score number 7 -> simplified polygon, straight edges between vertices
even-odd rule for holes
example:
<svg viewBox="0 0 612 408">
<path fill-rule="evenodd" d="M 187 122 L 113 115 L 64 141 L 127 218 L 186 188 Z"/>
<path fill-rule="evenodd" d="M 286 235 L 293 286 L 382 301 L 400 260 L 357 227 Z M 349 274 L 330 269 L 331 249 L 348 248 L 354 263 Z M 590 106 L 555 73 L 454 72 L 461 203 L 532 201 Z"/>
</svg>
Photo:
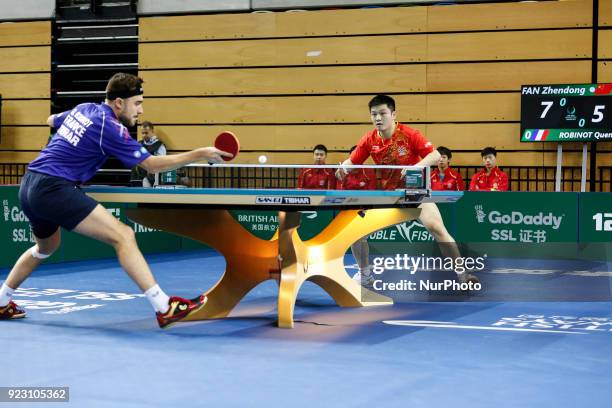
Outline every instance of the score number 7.
<svg viewBox="0 0 612 408">
<path fill-rule="evenodd" d="M 597 123 L 601 122 L 604 118 L 603 111 L 605 109 L 605 105 L 595 105 L 593 113 L 593 117 L 591 120 L 592 123 Z M 541 105 L 545 107 L 540 116 L 541 119 L 545 118 L 546 115 L 555 102 L 552 101 L 541 101 Z M 564 106 L 566 102 L 566 98 L 562 98 L 559 105 Z M 583 122 L 579 125 L 584 127 L 584 119 L 582 119 L 578 122 Z"/>
</svg>

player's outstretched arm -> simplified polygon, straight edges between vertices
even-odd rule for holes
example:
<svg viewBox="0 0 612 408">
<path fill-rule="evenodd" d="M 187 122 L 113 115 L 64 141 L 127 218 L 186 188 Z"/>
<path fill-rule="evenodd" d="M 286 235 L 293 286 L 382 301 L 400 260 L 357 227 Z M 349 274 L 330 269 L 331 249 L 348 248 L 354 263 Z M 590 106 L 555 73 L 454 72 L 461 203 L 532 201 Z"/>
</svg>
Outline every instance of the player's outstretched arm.
<svg viewBox="0 0 612 408">
<path fill-rule="evenodd" d="M 418 166 L 429 167 L 437 165 L 438 162 L 441 156 L 437 149 L 435 150 L 434 150 L 422 159 L 422 160 L 415 164 L 415 166 Z M 407 170 L 405 167 L 401 172 L 402 177 L 405 177 Z"/>
<path fill-rule="evenodd" d="M 418 166 L 429 167 L 437 165 L 441 155 L 437 149 L 435 149 L 430 153 L 426 156 L 419 162 L 415 165 Z"/>
<path fill-rule="evenodd" d="M 337 179 L 342 182 L 343 181 L 345 177 L 351 169 L 345 168 L 346 167 L 341 167 L 336 170 L 335 174 Z M 349 166 L 353 165 L 353 162 L 349 159 L 347 159 L 343 162 L 339 164 L 342 166 Z"/>
<path fill-rule="evenodd" d="M 150 173 L 155 173 L 169 171 L 194 162 L 202 161 L 206 161 L 210 163 L 220 163 L 223 161 L 222 157 L 233 157 L 232 154 L 222 151 L 214 147 L 205 147 L 186 152 L 177 154 L 162 156 L 150 156 L 138 165 Z"/>
</svg>

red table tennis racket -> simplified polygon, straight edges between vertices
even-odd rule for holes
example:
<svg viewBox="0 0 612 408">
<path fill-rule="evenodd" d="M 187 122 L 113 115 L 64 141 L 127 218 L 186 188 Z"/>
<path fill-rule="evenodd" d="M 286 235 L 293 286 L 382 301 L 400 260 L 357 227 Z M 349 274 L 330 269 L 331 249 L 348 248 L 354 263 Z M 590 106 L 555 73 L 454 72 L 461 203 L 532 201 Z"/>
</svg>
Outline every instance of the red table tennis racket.
<svg viewBox="0 0 612 408">
<path fill-rule="evenodd" d="M 229 161 L 236 157 L 240 149 L 240 144 L 238 139 L 232 132 L 228 131 L 224 131 L 216 137 L 214 145 L 217 149 L 233 154 L 233 157 L 222 157 L 224 161 Z"/>
</svg>

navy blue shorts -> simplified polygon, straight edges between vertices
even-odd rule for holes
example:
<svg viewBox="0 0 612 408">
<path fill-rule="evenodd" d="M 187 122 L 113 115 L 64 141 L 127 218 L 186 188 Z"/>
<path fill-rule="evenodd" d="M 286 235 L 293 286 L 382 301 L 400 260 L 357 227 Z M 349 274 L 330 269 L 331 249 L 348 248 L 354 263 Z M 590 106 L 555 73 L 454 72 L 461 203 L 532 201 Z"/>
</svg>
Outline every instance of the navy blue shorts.
<svg viewBox="0 0 612 408">
<path fill-rule="evenodd" d="M 68 230 L 72 230 L 94 210 L 98 203 L 83 192 L 76 183 L 62 178 L 35 172 L 28 170 L 22 180 L 19 192 L 19 199 L 22 210 L 28 218 L 35 236 L 42 239 L 50 237 L 60 226 Z"/>
</svg>

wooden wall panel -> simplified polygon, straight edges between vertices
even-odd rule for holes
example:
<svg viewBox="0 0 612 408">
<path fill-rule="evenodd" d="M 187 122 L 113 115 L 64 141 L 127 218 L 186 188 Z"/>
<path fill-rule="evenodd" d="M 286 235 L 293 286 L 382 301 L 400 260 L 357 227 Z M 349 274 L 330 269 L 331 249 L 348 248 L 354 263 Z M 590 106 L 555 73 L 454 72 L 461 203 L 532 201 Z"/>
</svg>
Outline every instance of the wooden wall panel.
<svg viewBox="0 0 612 408">
<path fill-rule="evenodd" d="M 514 31 L 502 32 L 465 33 L 447 34 L 433 34 L 428 36 L 427 61 L 463 61 L 553 59 L 576 58 L 587 58 L 591 56 L 592 52 L 591 42 L 592 36 L 590 29 L 578 29 L 576 30 Z"/>
<path fill-rule="evenodd" d="M 46 144 L 50 135 L 50 129 L 47 127 L 19 127 L 3 126 L 0 138 L 0 150 L 41 150 Z"/>
<path fill-rule="evenodd" d="M 145 101 L 143 120 L 149 120 L 157 124 L 244 124 L 293 123 L 297 124 L 346 123 L 368 123 L 370 119 L 367 104 L 371 96 L 301 96 L 296 97 L 239 97 L 217 98 L 153 98 Z M 395 98 L 403 113 L 403 118 L 410 122 L 420 122 L 426 119 L 426 95 L 400 95 Z"/>
<path fill-rule="evenodd" d="M 267 98 L 263 97 L 241 98 L 160 98 L 150 99 L 145 102 L 145 119 L 160 124 L 247 124 L 282 123 L 311 124 L 330 123 L 363 123 L 369 121 L 367 106 L 369 97 L 353 96 L 314 96 L 310 97 L 279 97 Z M 398 95 L 396 99 L 398 115 L 407 122 L 451 122 L 516 121 L 520 120 L 520 95 L 516 93 L 476 93 L 464 94 Z"/>
<path fill-rule="evenodd" d="M 427 36 L 423 35 L 401 35 L 395 36 L 350 37 L 330 37 L 323 40 L 318 38 L 262 40 L 214 41 L 204 42 L 168 43 L 143 43 L 139 44 L 140 60 L 140 69 L 226 67 L 287 66 L 327 65 L 348 64 L 369 64 L 425 61 Z"/>
<path fill-rule="evenodd" d="M 438 6 L 428 7 L 427 31 L 466 31 L 489 30 L 526 29 L 557 28 L 586 27 L 592 27 L 592 0 L 585 1 L 539 2 L 518 2 L 491 4 L 465 4 L 458 7 Z M 600 1 L 600 8 L 608 1 Z"/>
<path fill-rule="evenodd" d="M 34 152 L 12 151 L 0 151 L 0 163 L 29 163 L 38 156 L 39 152 Z"/>
<path fill-rule="evenodd" d="M 467 94 L 435 94 L 427 95 L 427 110 L 426 121 L 431 122 L 485 122 L 516 121 L 520 121 L 520 93 L 471 93 Z M 403 108 L 399 104 L 398 113 Z"/>
<path fill-rule="evenodd" d="M 50 71 L 51 67 L 51 57 L 50 53 L 51 47 L 11 47 L 7 48 L 0 48 L 0 72 L 20 72 L 43 71 Z"/>
<path fill-rule="evenodd" d="M 599 0 L 599 24 L 602 26 L 612 26 L 612 3 L 608 0 Z"/>
<path fill-rule="evenodd" d="M 304 13 L 270 13 L 150 17 L 140 18 L 140 38 L 142 42 L 257 38 L 325 36 L 338 35 L 389 34 L 399 33 L 491 30 L 590 27 L 592 23 L 592 0 L 580 1 L 462 5 L 459 7 L 434 6 L 428 7 L 390 8 L 346 10 L 315 10 Z M 607 2 L 600 2 L 600 14 L 608 21 L 612 12 L 607 11 Z"/>
<path fill-rule="evenodd" d="M 0 163 L 29 163 L 46 143 L 50 131 L 45 122 L 50 113 L 50 82 L 51 59 L 51 21 L 37 22 L 0 23 L 0 93 L 2 97 L 2 126 L 0 138 Z"/>
<path fill-rule="evenodd" d="M 353 66 L 341 67 L 319 67 L 224 69 L 143 71 L 140 75 L 145 80 L 146 96 L 198 96 L 221 95 L 272 95 L 295 94 L 330 94 L 361 93 L 366 94 L 406 92 L 425 92 L 425 79 L 426 65 L 414 65 Z"/>
<path fill-rule="evenodd" d="M 158 124 L 255 124 L 278 123 L 313 124 L 330 123 L 367 123 L 369 119 L 367 104 L 368 98 L 357 96 L 314 96 L 310 97 L 280 97 L 266 98 L 262 97 L 244 98 L 158 98 L 146 100 L 144 118 Z M 398 116 L 407 123 L 418 122 L 451 122 L 518 121 L 520 114 L 520 97 L 519 93 L 483 94 L 465 94 L 399 95 L 396 98 Z"/>
<path fill-rule="evenodd" d="M 607 153 L 603 153 L 599 151 L 600 147 L 599 143 L 598 145 L 598 155 L 597 162 L 598 166 L 612 166 L 612 154 L 609 149 L 611 148 L 609 142 L 607 147 L 608 149 Z"/>
<path fill-rule="evenodd" d="M 528 149 L 529 145 L 519 143 L 520 131 L 520 125 L 512 123 L 487 123 L 483 124 L 427 124 L 426 135 L 431 142 L 436 146 L 445 146 L 453 150 L 480 150 L 486 146 L 492 146 L 499 150 L 510 149 Z"/>
<path fill-rule="evenodd" d="M 40 21 L 38 22 L 24 22 L 16 23 L 8 22 L 0 23 L 0 46 L 16 46 L 39 45 L 51 45 L 51 21 Z"/>
<path fill-rule="evenodd" d="M 538 84 L 587 83 L 591 82 L 591 61 L 586 60 L 582 61 L 565 61 L 561 63 L 556 61 L 510 62 L 447 64 L 432 64 L 427 66 L 427 91 L 431 92 L 480 91 L 515 91 L 521 89 L 521 85 Z"/>
<path fill-rule="evenodd" d="M 372 64 L 406 62 L 480 61 L 501 60 L 587 58 L 591 56 L 591 30 L 577 30 L 522 31 L 510 32 L 442 34 L 357 37 L 332 37 L 324 39 L 307 39 L 245 40 L 174 43 L 140 43 L 140 69 L 278 66 L 357 64 Z"/>
<path fill-rule="evenodd" d="M 410 33 L 426 31 L 427 17 L 427 7 L 414 7 L 412 8 L 393 8 L 342 10 L 320 10 L 301 13 L 282 13 L 227 14 L 161 17 L 140 18 L 140 38 L 141 42 L 256 38 L 299 37 L 345 35 Z"/>
<path fill-rule="evenodd" d="M 612 59 L 612 30 L 605 29 L 607 30 L 600 30 L 598 33 L 598 59 Z"/>
<path fill-rule="evenodd" d="M 50 73 L 37 73 L 35 74 L 0 74 L 0 93 L 3 99 L 12 98 L 50 98 L 50 92 L 51 80 Z"/>
<path fill-rule="evenodd" d="M 612 82 L 612 61 L 603 61 L 598 63 L 598 82 Z"/>
<path fill-rule="evenodd" d="M 3 126 L 8 125 L 45 125 L 47 119 L 50 114 L 50 104 L 48 100 L 7 100 L 2 102 L 2 122 Z"/>
</svg>

